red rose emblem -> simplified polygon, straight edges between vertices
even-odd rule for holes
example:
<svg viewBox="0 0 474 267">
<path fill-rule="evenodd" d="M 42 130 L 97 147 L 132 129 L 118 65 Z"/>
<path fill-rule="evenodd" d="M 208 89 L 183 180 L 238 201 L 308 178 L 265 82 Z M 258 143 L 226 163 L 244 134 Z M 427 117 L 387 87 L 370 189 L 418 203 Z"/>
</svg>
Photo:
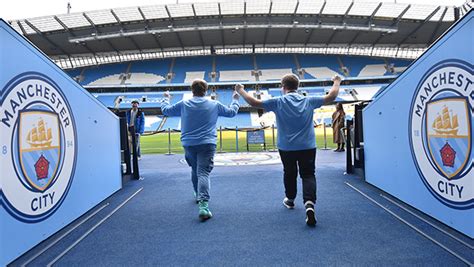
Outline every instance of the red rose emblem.
<svg viewBox="0 0 474 267">
<path fill-rule="evenodd" d="M 448 142 L 446 142 L 446 144 L 441 148 L 440 152 L 442 160 L 444 166 L 453 167 L 454 165 L 455 158 L 456 154 L 456 151 L 450 146 Z"/>
<path fill-rule="evenodd" d="M 48 176 L 49 162 L 42 154 L 35 164 L 35 170 L 38 180 L 47 178 Z"/>
</svg>

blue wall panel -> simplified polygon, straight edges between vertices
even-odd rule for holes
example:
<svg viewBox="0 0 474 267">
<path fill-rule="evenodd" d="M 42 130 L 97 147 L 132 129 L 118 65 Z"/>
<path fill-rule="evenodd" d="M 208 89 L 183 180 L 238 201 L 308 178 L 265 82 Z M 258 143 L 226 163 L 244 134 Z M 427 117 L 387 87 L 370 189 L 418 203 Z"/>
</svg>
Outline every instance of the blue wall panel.
<svg viewBox="0 0 474 267">
<path fill-rule="evenodd" d="M 471 11 L 378 96 L 363 112 L 364 122 L 365 160 L 367 181 L 403 201 L 469 236 L 474 238 L 474 185 L 472 137 L 473 129 L 472 121 L 474 96 L 473 75 L 474 50 L 473 35 L 474 29 L 473 12 Z M 443 150 L 445 144 L 451 150 L 451 154 Z M 437 122 L 438 114 L 441 120 L 443 127 L 439 126 Z M 452 133 L 447 133 L 445 129 L 455 129 Z M 453 122 L 456 114 L 458 123 Z M 443 112 L 444 105 L 448 110 Z M 454 157 L 452 151 L 456 152 Z"/>
<path fill-rule="evenodd" d="M 64 227 L 121 188 L 119 125 L 118 118 L 109 111 L 46 57 L 0 19 L 0 170 L 0 265 L 5 265 Z"/>
</svg>

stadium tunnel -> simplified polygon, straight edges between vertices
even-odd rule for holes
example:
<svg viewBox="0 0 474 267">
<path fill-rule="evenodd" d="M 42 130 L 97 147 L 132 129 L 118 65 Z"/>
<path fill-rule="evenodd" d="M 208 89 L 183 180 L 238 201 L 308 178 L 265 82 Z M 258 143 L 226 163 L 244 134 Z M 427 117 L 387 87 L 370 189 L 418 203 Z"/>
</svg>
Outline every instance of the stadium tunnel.
<svg viewBox="0 0 474 267">
<path fill-rule="evenodd" d="M 428 78 L 437 76 L 444 68 L 458 77 L 472 77 L 472 17 L 471 2 L 459 8 L 435 6 L 420 10 L 411 5 L 384 3 L 371 3 L 364 7 L 356 1 L 338 6 L 322 0 L 310 8 L 306 1 L 270 1 L 258 6 L 247 0 L 241 4 L 219 3 L 181 4 L 106 10 L 28 19 L 0 23 L 2 45 L 10 53 L 2 53 L 0 64 L 2 148 L 0 264 L 68 264 L 78 259 L 74 256 L 60 261 L 78 243 L 142 191 L 143 187 L 130 179 L 140 177 L 137 158 L 130 160 L 124 111 L 135 98 L 150 115 L 161 116 L 159 105 L 163 91 L 170 90 L 175 102 L 187 98 L 190 79 L 201 78 L 207 80 L 212 88 L 207 96 L 224 102 L 230 98 L 232 85 L 239 81 L 262 99 L 279 96 L 279 76 L 290 71 L 301 78 L 300 94 L 322 96 L 328 91 L 331 76 L 337 73 L 345 77 L 338 103 L 356 103 L 353 122 L 347 124 L 347 151 L 345 165 L 337 165 L 349 174 L 355 172 L 366 181 L 338 176 L 337 181 L 357 185 L 365 197 L 377 204 L 383 194 L 390 201 L 421 217 L 454 238 L 440 237 L 423 223 L 410 223 L 416 231 L 434 243 L 427 244 L 401 226 L 385 230 L 391 234 L 395 231 L 415 244 L 428 247 L 416 259 L 423 263 L 472 264 L 473 212 L 472 181 L 472 83 L 451 84 L 447 91 L 430 95 L 420 121 L 416 121 L 417 102 Z M 442 129 L 434 133 L 437 118 L 427 114 L 427 110 L 445 115 L 453 126 L 453 113 L 458 113 L 459 134 L 444 135 Z M 251 262 L 289 265 L 294 258 L 280 259 L 274 251 L 267 255 L 257 247 L 251 247 L 261 255 L 250 257 Z M 368 250 L 373 247 L 361 241 L 362 252 L 349 256 L 349 262 L 373 263 Z M 262 117 L 261 111 L 243 105 L 242 128 L 256 129 L 249 118 L 255 113 Z M 259 233 L 236 228 L 249 239 L 266 248 Z M 87 221 L 113 205 L 113 210 L 93 226 Z M 91 226 L 75 243 L 70 234 L 80 227 Z M 324 258 L 298 262 L 327 264 L 343 262 Z M 381 211 L 357 202 L 368 217 Z M 442 155 L 418 154 L 418 150 L 433 151 L 429 146 L 436 146 Z M 176 168 L 168 162 L 179 158 L 173 155 L 159 163 L 165 168 Z M 237 237 L 233 236 L 238 253 L 248 252 Z M 56 253 L 56 242 L 66 242 L 70 249 Z M 154 163 L 149 162 L 143 176 L 153 177 Z M 172 258 L 182 265 L 195 263 L 185 254 L 182 259 Z M 371 51 L 346 48 L 366 44 L 372 42 Z M 236 14 L 246 17 L 244 29 L 234 20 Z M 272 188 L 269 175 L 261 172 L 265 185 Z M 366 223 L 372 226 L 389 220 L 378 218 Z M 169 118 L 172 129 L 179 130 L 179 121 Z M 449 162 L 454 150 L 463 160 Z M 165 263 L 166 254 L 160 254 L 162 260 L 142 264 Z M 219 174 L 235 177 L 234 169 Z M 253 218 L 242 218 L 259 225 L 264 223 Z M 305 240 L 301 230 L 293 241 Z M 116 263 L 133 264 L 129 261 L 117 257 Z M 190 30 L 196 21 L 200 20 L 198 30 Z M 342 243 L 346 240 L 333 232 L 337 241 Z M 264 212 L 268 207 L 256 204 L 257 209 Z M 224 28 L 207 27 L 204 21 Z M 449 106 L 446 113 L 437 102 Z M 268 239 L 272 233 L 260 228 Z M 284 234 L 285 230 L 277 227 L 274 232 Z M 225 232 L 229 224 L 215 230 Z M 246 262 L 227 254 L 238 263 Z M 167 190 L 162 188 L 161 194 L 169 197 Z M 97 134 L 105 129 L 109 130 L 107 135 Z M 170 236 L 183 242 L 183 236 Z M 230 263 L 217 257 L 217 263 Z M 255 39 L 255 44 L 247 45 L 249 39 Z M 267 191 L 262 197 L 273 199 Z M 323 180 L 328 188 L 335 185 Z M 167 179 L 176 175 L 163 173 Z M 430 259 L 430 252 L 440 253 Z M 163 179 L 163 185 L 174 186 Z M 338 194 L 346 191 L 332 188 Z M 217 240 L 217 246 L 228 247 Z M 390 254 L 384 250 L 377 256 Z M 203 42 L 212 39 L 212 45 Z M 170 247 L 178 249 L 171 241 Z M 432 180 L 431 172 L 438 180 Z M 345 45 L 328 47 L 340 43 Z"/>
</svg>

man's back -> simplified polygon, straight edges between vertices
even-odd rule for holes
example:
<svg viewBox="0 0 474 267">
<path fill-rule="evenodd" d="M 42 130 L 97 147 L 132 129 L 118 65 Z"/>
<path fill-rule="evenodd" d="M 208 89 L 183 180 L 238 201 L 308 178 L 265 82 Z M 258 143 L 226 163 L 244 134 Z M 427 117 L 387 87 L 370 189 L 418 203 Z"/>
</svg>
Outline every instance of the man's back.
<svg viewBox="0 0 474 267">
<path fill-rule="evenodd" d="M 190 99 L 181 101 L 173 105 L 165 104 L 162 108 L 163 114 L 169 116 L 181 116 L 181 141 L 184 146 L 190 146 L 204 144 L 215 144 L 217 139 L 216 126 L 218 116 L 233 117 L 237 114 L 239 106 L 237 101 L 233 101 L 229 108 L 217 101 L 211 100 L 204 97 L 196 97 L 196 96 Z"/>
<path fill-rule="evenodd" d="M 268 111 L 273 111 L 276 115 L 278 134 L 278 148 L 282 150 L 292 151 L 299 150 L 311 149 L 316 147 L 313 124 L 313 110 L 321 106 L 323 102 L 323 98 L 319 97 L 304 97 L 295 92 L 291 92 L 281 97 L 273 98 L 262 102 L 262 106 Z"/>
</svg>

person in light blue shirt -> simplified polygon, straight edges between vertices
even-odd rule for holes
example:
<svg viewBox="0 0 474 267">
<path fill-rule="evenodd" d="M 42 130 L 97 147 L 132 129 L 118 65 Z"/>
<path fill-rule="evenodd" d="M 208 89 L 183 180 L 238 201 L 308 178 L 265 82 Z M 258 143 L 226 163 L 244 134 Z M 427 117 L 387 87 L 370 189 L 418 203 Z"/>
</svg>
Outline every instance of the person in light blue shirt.
<svg viewBox="0 0 474 267">
<path fill-rule="evenodd" d="M 247 93 L 242 85 L 236 85 L 236 90 L 252 107 L 263 108 L 267 111 L 272 111 L 276 114 L 277 132 L 277 144 L 284 169 L 284 184 L 286 196 L 283 201 L 284 206 L 291 210 L 295 206 L 294 202 L 297 192 L 297 183 L 298 167 L 303 186 L 303 200 L 306 210 L 306 224 L 309 226 L 316 226 L 316 220 L 314 207 L 316 199 L 316 187 L 315 166 L 316 146 L 313 122 L 313 115 L 314 109 L 334 101 L 339 92 L 341 78 L 336 75 L 333 79 L 333 86 L 327 95 L 323 97 L 317 97 L 311 96 L 307 97 L 300 95 L 297 91 L 299 84 L 299 80 L 297 76 L 293 74 L 287 74 L 281 79 L 282 92 L 282 96 L 265 100 L 259 100 Z"/>
<path fill-rule="evenodd" d="M 240 96 L 235 91 L 233 94 L 233 99 L 229 107 L 222 104 L 218 101 L 210 100 L 205 97 L 208 87 L 206 81 L 198 79 L 193 81 L 191 88 L 193 95 L 191 99 L 180 101 L 173 105 L 170 104 L 170 95 L 168 91 L 164 93 L 165 100 L 162 103 L 161 107 L 162 113 L 166 116 L 181 116 L 181 141 L 185 151 L 185 158 L 192 171 L 191 176 L 196 200 L 199 204 L 199 217 L 202 222 L 212 217 L 208 204 L 210 198 L 209 194 L 210 180 L 209 175 L 213 168 L 214 156 L 216 151 L 217 131 L 216 125 L 218 116 L 233 117 L 238 113 L 239 105 L 238 101 Z"/>
</svg>

